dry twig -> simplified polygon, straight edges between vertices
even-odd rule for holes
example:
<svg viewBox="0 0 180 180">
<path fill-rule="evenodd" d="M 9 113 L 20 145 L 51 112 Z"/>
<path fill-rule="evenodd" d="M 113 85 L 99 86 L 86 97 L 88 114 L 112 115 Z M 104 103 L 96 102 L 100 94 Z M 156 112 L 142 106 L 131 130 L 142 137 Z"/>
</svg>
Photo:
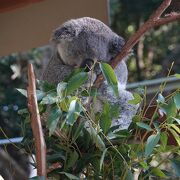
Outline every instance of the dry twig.
<svg viewBox="0 0 180 180">
<path fill-rule="evenodd" d="M 151 29 L 155 27 L 156 27 L 172 22 L 179 20 L 180 20 L 180 15 L 179 13 L 175 13 L 173 12 L 169 14 L 162 17 L 161 16 L 166 9 L 168 8 L 171 3 L 172 0 L 164 0 L 160 6 L 158 8 L 150 17 L 139 29 L 134 35 L 132 35 L 123 47 L 120 53 L 112 60 L 110 64 L 114 68 L 128 55 L 130 51 L 136 44 L 145 33 Z M 99 75 L 95 82 L 95 86 L 98 87 L 101 85 L 103 79 L 103 75 Z"/>
<path fill-rule="evenodd" d="M 30 113 L 31 119 L 31 125 L 35 142 L 36 156 L 37 168 L 37 172 L 38 176 L 42 176 L 46 177 L 46 147 L 43 135 L 43 133 L 40 118 L 37 102 L 36 92 L 36 88 L 35 77 L 33 68 L 32 64 L 29 64 L 28 67 L 28 86 L 27 90 L 28 98 L 28 108 Z"/>
</svg>

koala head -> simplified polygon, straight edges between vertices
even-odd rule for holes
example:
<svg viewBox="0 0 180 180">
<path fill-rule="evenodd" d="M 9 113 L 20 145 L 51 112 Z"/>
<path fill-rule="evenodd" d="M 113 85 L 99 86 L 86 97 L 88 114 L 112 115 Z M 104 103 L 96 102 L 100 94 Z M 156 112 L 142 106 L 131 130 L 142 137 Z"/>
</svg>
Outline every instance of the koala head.
<svg viewBox="0 0 180 180">
<path fill-rule="evenodd" d="M 109 27 L 99 20 L 87 17 L 83 17 L 85 18 L 73 19 L 66 22 L 55 30 L 52 35 L 51 39 L 54 43 L 57 49 L 57 51 L 64 64 L 76 67 L 82 67 L 90 63 L 95 60 L 101 61 L 108 62 L 117 55 L 120 51 L 125 42 L 123 38 L 114 33 Z"/>
</svg>

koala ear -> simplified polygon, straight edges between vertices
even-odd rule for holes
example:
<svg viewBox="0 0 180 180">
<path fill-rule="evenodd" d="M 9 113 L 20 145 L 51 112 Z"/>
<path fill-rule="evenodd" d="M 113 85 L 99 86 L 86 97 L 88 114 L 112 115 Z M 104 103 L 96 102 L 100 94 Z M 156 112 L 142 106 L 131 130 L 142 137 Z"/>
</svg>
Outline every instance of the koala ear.
<svg viewBox="0 0 180 180">
<path fill-rule="evenodd" d="M 125 44 L 125 40 L 121 37 L 117 36 L 117 37 L 111 40 L 109 46 L 109 51 L 110 53 L 115 55 L 120 52 L 120 51 L 124 45 Z"/>
<path fill-rule="evenodd" d="M 72 21 L 70 21 L 65 24 L 54 30 L 52 34 L 51 41 L 58 42 L 62 39 L 66 39 L 66 40 L 70 41 L 80 33 L 80 29 L 75 25 L 77 24 L 69 23 Z"/>
</svg>

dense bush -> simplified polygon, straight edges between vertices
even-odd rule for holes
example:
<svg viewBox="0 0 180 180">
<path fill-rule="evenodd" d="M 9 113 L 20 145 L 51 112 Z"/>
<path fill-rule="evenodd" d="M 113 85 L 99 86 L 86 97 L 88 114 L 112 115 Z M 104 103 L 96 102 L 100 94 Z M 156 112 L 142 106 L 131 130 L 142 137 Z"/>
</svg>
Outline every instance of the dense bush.
<svg viewBox="0 0 180 180">
<path fill-rule="evenodd" d="M 98 95 L 98 91 L 95 87 L 87 89 L 83 84 L 87 81 L 87 73 L 82 70 L 74 72 L 56 87 L 45 82 L 38 81 L 39 90 L 37 90 L 38 104 L 41 115 L 48 110 L 49 114 L 43 124 L 47 149 L 47 161 L 48 176 L 57 179 L 131 179 L 135 176 L 139 176 L 140 179 L 149 179 L 150 176 L 159 178 L 180 177 L 180 165 L 179 152 L 180 140 L 179 135 L 180 131 L 179 126 L 180 121 L 179 117 L 180 101 L 180 90 L 178 89 L 166 97 L 163 97 L 163 91 L 167 82 L 162 83 L 159 90 L 154 98 L 156 101 L 155 107 L 151 116 L 148 115 L 147 110 L 152 104 L 146 104 L 146 89 L 141 89 L 141 93 L 134 92 L 134 99 L 128 102 L 134 104 L 141 104 L 142 107 L 134 118 L 128 129 L 123 129 L 115 131 L 116 127 L 111 127 L 111 120 L 119 113 L 118 109 L 108 102 L 105 102 L 101 113 L 94 113 L 93 107 L 96 102 L 96 98 Z M 32 147 L 33 140 L 30 129 L 29 114 L 27 109 L 23 109 L 18 112 L 25 119 L 23 128 L 24 136 L 24 141 L 25 147 L 33 152 L 34 150 Z M 117 88 L 117 82 L 114 78 L 114 71 L 110 68 L 102 68 L 109 65 L 101 64 L 103 73 L 109 85 L 115 89 Z M 84 100 L 90 96 L 93 97 L 91 102 L 88 106 L 84 104 Z M 22 94 L 26 95 L 26 90 L 18 89 Z M 176 77 L 180 77 L 177 73 Z"/>
</svg>

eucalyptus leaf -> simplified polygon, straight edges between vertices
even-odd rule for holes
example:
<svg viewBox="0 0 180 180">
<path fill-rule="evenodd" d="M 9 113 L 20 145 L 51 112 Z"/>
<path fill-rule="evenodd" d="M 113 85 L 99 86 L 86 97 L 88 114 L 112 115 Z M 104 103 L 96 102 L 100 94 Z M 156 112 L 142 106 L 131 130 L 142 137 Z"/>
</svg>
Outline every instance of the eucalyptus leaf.
<svg viewBox="0 0 180 180">
<path fill-rule="evenodd" d="M 47 122 L 47 126 L 49 130 L 49 134 L 52 135 L 56 128 L 60 118 L 62 114 L 62 112 L 59 108 L 58 106 L 54 106 L 51 110 L 50 114 L 49 114 Z"/>
<path fill-rule="evenodd" d="M 166 133 L 167 132 L 162 132 L 160 135 L 161 146 L 163 147 L 163 150 L 165 150 L 167 145 L 168 137 Z"/>
<path fill-rule="evenodd" d="M 146 157 L 150 155 L 152 152 L 154 148 L 157 144 L 158 143 L 160 138 L 160 134 L 158 133 L 156 134 L 150 135 L 147 140 L 145 147 L 145 155 Z"/>
<path fill-rule="evenodd" d="M 107 148 L 105 149 L 104 150 L 101 157 L 100 162 L 100 171 L 101 171 L 104 160 L 106 154 L 108 149 Z"/>
<path fill-rule="evenodd" d="M 67 81 L 66 95 L 68 95 L 72 93 L 76 90 L 83 84 L 87 81 L 88 77 L 88 74 L 85 72 L 80 72 L 74 75 L 74 76 L 70 78 L 68 82 Z"/>
<path fill-rule="evenodd" d="M 126 180 L 134 180 L 134 177 L 131 171 L 131 170 L 128 169 L 126 177 Z"/>
<path fill-rule="evenodd" d="M 65 94 L 65 90 L 67 86 L 67 83 L 65 82 L 60 82 L 57 86 L 57 93 L 58 97 L 62 99 L 63 98 Z"/>
<path fill-rule="evenodd" d="M 52 104 L 56 103 L 57 99 L 58 101 L 57 94 L 56 92 L 52 92 L 48 94 L 44 97 L 43 98 L 41 102 L 39 103 L 44 104 Z"/>
<path fill-rule="evenodd" d="M 106 102 L 103 107 L 103 111 L 101 115 L 99 123 L 101 128 L 102 128 L 103 132 L 106 134 L 111 125 L 112 120 L 110 116 L 110 107 L 109 103 Z"/>
<path fill-rule="evenodd" d="M 114 71 L 110 65 L 106 63 L 100 63 L 100 68 L 103 74 L 103 75 L 105 78 L 108 84 L 113 90 L 116 96 L 119 96 L 118 87 L 118 81 Z"/>
<path fill-rule="evenodd" d="M 163 103 L 161 104 L 165 103 L 165 99 L 161 93 L 159 93 L 158 96 L 157 102 L 159 103 Z"/>
<path fill-rule="evenodd" d="M 78 153 L 76 151 L 72 151 L 74 152 L 69 153 L 68 159 L 66 163 L 67 163 L 66 167 L 67 169 L 72 168 L 78 159 L 79 157 Z"/>
<path fill-rule="evenodd" d="M 160 107 L 161 111 L 165 113 L 167 117 L 175 117 L 177 112 L 177 110 L 176 105 L 173 99 L 172 99 L 167 103 L 169 104 L 164 104 Z"/>
<path fill-rule="evenodd" d="M 70 104 L 66 118 L 66 123 L 72 126 L 79 116 L 81 111 L 82 111 L 81 106 L 77 99 L 73 100 L 72 100 Z"/>
<path fill-rule="evenodd" d="M 128 101 L 129 104 L 134 104 L 134 105 L 138 104 L 142 101 L 142 97 L 137 93 L 133 93 L 133 95 L 134 99 Z"/>
<path fill-rule="evenodd" d="M 179 79 L 180 79 L 180 74 L 174 74 L 174 76 Z"/>
<path fill-rule="evenodd" d="M 23 89 L 16 88 L 16 90 L 22 94 L 23 96 L 27 97 L 27 90 Z"/>
<path fill-rule="evenodd" d="M 166 176 L 163 172 L 162 170 L 157 167 L 153 167 L 155 168 L 152 168 L 152 171 L 153 175 L 157 175 L 156 176 L 161 178 L 165 178 Z"/>
<path fill-rule="evenodd" d="M 152 131 L 152 129 L 149 125 L 142 122 L 137 122 L 136 125 L 147 130 L 148 131 Z"/>
</svg>

